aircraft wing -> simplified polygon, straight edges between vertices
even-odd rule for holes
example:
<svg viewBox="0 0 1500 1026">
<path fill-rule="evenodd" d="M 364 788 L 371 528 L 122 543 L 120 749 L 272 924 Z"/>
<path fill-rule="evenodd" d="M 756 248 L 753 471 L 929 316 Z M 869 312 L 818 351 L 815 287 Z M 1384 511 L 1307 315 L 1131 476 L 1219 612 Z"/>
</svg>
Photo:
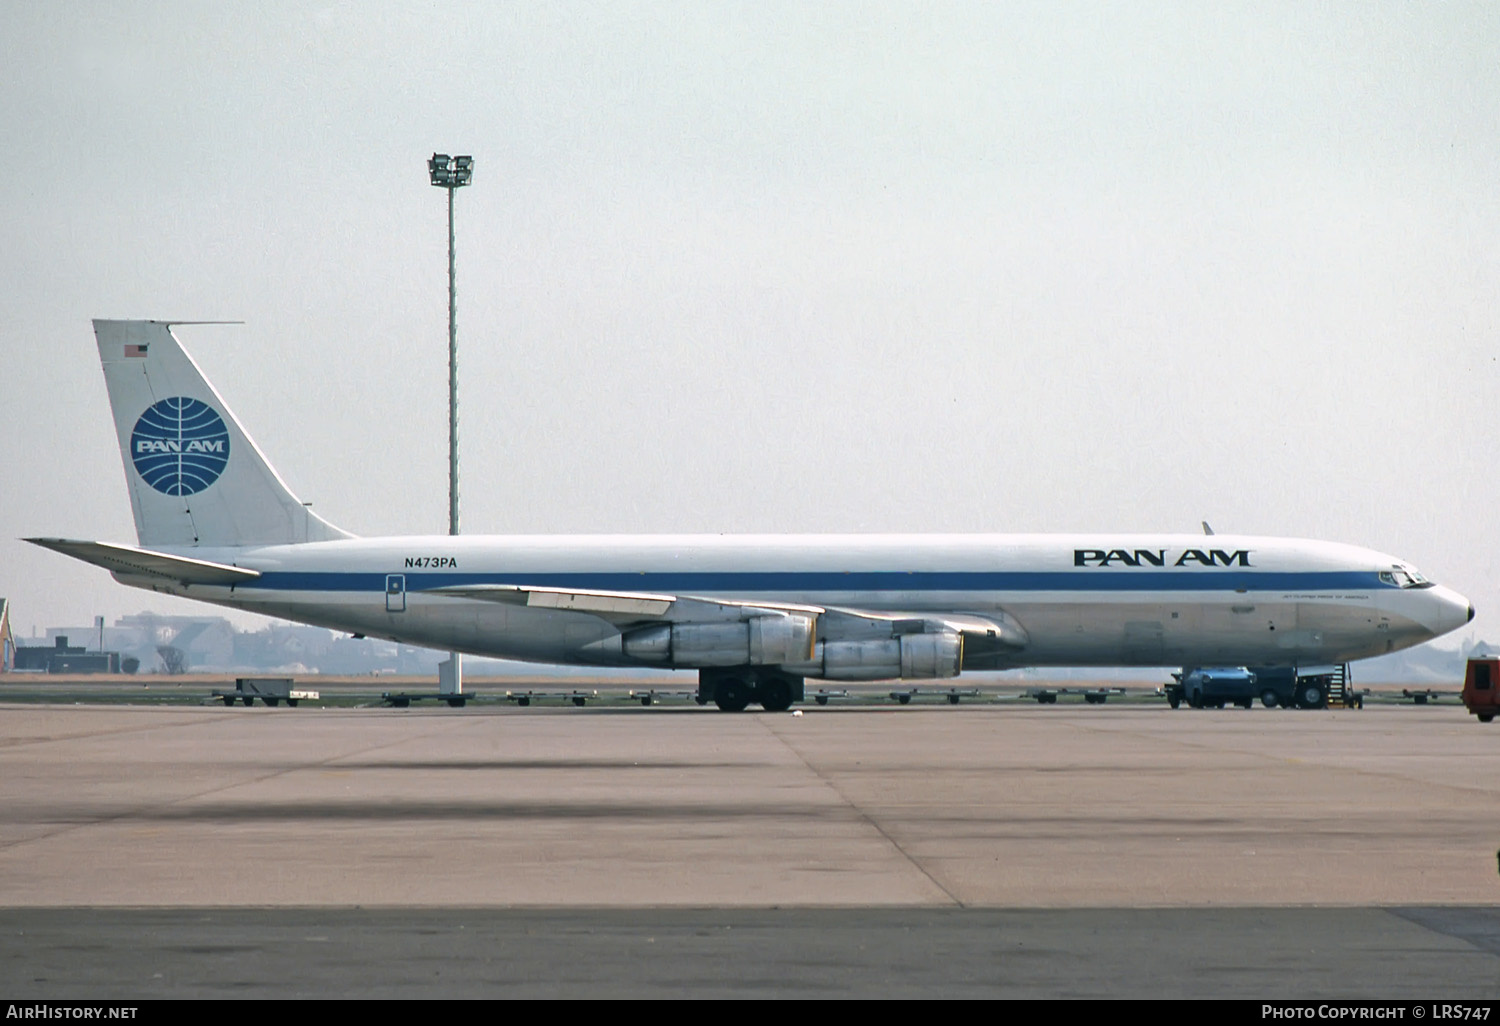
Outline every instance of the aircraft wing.
<svg viewBox="0 0 1500 1026">
<path fill-rule="evenodd" d="M 23 540 L 109 570 L 117 579 L 123 577 L 175 582 L 185 585 L 209 585 L 222 586 L 246 583 L 261 576 L 258 571 L 214 562 L 167 554 L 121 544 L 54 538 L 29 538 Z"/>
<path fill-rule="evenodd" d="M 865 640 L 911 634 L 952 632 L 963 636 L 966 662 L 979 667 L 986 658 L 998 660 L 1025 647 L 1029 639 L 1024 629 L 1013 617 L 1002 611 L 983 613 L 915 613 L 757 601 L 737 601 L 696 596 L 507 585 L 461 585 L 431 589 L 430 593 L 523 606 L 590 613 L 621 626 L 657 623 L 693 623 L 740 620 L 757 616 L 781 614 L 811 615 L 818 618 L 820 640 Z"/>
<path fill-rule="evenodd" d="M 1005 611 L 990 611 L 982 614 L 962 612 L 899 612 L 830 607 L 823 616 L 823 629 L 827 637 L 834 640 L 864 640 L 908 634 L 937 633 L 957 633 L 963 637 L 965 669 L 1006 668 L 1013 664 L 1007 657 L 1025 648 L 1030 640 L 1023 626 Z"/>
<path fill-rule="evenodd" d="M 509 585 L 460 585 L 430 589 L 428 593 L 532 607 L 591 613 L 614 623 L 689 622 L 736 620 L 776 613 L 802 613 L 816 616 L 824 612 L 822 607 L 778 603 L 748 602 L 661 594 Z"/>
</svg>

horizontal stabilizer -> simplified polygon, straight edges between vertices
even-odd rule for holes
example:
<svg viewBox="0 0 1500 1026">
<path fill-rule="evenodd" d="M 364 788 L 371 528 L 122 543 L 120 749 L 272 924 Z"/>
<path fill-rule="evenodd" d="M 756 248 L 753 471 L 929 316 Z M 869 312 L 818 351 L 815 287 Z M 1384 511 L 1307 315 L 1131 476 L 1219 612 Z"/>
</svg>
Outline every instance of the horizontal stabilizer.
<svg viewBox="0 0 1500 1026">
<path fill-rule="evenodd" d="M 53 550 L 105 569 L 118 576 L 143 577 L 176 582 L 186 585 L 211 585 L 224 586 L 244 583 L 260 577 L 260 572 L 229 565 L 167 554 L 120 544 L 53 538 L 27 538 L 28 542 Z"/>
</svg>

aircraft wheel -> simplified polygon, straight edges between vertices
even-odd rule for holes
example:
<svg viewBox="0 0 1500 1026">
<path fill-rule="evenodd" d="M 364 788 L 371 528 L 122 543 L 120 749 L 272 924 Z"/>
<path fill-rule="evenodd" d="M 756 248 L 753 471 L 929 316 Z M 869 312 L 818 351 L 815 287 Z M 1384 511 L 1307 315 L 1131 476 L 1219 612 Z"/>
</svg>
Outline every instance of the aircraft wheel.
<svg viewBox="0 0 1500 1026">
<path fill-rule="evenodd" d="M 761 681 L 756 689 L 756 697 L 764 709 L 769 712 L 780 712 L 787 711 L 793 703 L 792 690 L 790 685 L 784 680 L 775 677 Z"/>
<path fill-rule="evenodd" d="M 748 707 L 751 697 L 749 688 L 741 681 L 731 679 L 720 681 L 715 689 L 715 703 L 721 711 L 732 712 L 742 712 Z"/>
</svg>

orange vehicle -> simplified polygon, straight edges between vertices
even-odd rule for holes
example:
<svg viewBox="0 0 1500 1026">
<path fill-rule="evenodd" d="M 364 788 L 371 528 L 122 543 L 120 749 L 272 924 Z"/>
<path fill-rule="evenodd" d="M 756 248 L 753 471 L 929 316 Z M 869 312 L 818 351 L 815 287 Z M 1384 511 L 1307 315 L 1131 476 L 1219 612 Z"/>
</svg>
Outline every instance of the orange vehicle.
<svg viewBox="0 0 1500 1026">
<path fill-rule="evenodd" d="M 1486 657 L 1468 659 L 1462 697 L 1466 708 L 1484 723 L 1489 723 L 1500 709 L 1500 658 Z"/>
</svg>

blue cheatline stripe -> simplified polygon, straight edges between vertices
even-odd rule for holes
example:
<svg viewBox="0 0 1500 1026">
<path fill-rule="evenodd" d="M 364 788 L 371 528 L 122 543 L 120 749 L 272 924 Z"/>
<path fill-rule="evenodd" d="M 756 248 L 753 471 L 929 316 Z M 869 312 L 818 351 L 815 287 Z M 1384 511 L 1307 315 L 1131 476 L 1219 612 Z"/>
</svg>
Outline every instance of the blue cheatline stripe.
<svg viewBox="0 0 1500 1026">
<path fill-rule="evenodd" d="M 1164 591 L 1298 591 L 1321 592 L 1385 588 L 1374 571 L 1292 572 L 1254 571 L 1119 571 L 1100 569 L 1080 572 L 838 572 L 818 571 L 621 573 L 617 572 L 517 573 L 491 572 L 482 573 L 401 571 L 359 572 L 265 572 L 258 579 L 236 586 L 240 589 L 347 592 L 385 591 L 388 574 L 404 574 L 408 593 L 437 588 L 492 584 L 613 591 L 700 594 L 755 592 L 804 593 L 808 592 L 931 591 L 957 592 L 1094 591 L 1141 592 Z"/>
</svg>

